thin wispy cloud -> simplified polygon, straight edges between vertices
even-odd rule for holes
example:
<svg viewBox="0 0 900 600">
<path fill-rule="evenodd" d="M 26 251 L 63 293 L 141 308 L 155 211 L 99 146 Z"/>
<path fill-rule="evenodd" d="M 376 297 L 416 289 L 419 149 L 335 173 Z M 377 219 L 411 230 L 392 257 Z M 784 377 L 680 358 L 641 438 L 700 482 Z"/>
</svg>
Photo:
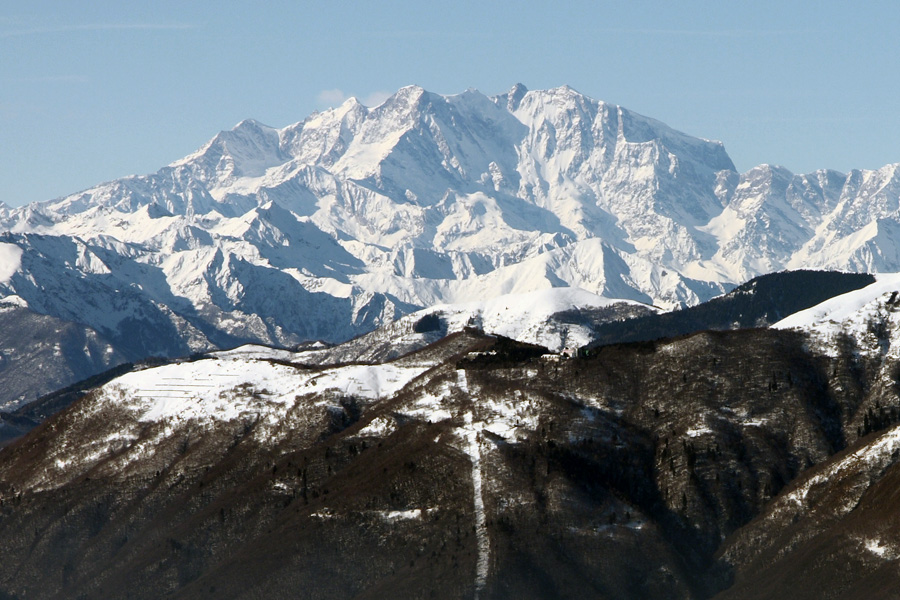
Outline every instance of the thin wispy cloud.
<svg viewBox="0 0 900 600">
<path fill-rule="evenodd" d="M 767 37 L 794 36 L 813 34 L 822 34 L 827 32 L 810 29 L 779 29 L 757 30 L 748 29 L 720 30 L 665 29 L 643 28 L 604 28 L 593 32 L 612 34 L 664 36 L 719 38 L 744 38 Z"/>
<path fill-rule="evenodd" d="M 316 98 L 318 105 L 322 108 L 327 108 L 337 106 L 341 104 L 352 96 L 341 90 L 336 88 L 334 89 L 328 89 L 320 91 Z M 378 90 L 358 99 L 364 105 L 368 107 L 374 107 L 380 105 L 393 94 L 387 91 Z"/>
<path fill-rule="evenodd" d="M 9 38 L 83 32 L 112 31 L 173 31 L 195 29 L 196 25 L 184 23 L 93 23 L 91 24 L 48 26 L 41 26 L 6 30 L 0 32 L 0 39 Z"/>
<path fill-rule="evenodd" d="M 573 35 L 580 34 L 585 35 L 608 34 L 708 38 L 754 38 L 765 37 L 796 36 L 814 34 L 824 34 L 829 32 L 815 29 L 740 29 L 718 30 L 664 28 L 642 28 L 613 27 L 597 29 L 591 28 L 567 31 L 567 35 Z M 416 39 L 447 39 L 479 38 L 488 39 L 497 34 L 489 31 L 473 30 L 466 31 L 428 30 L 381 30 L 365 31 L 363 35 L 381 38 Z"/>
<path fill-rule="evenodd" d="M 362 32 L 363 35 L 375 38 L 414 39 L 490 39 L 495 35 L 488 31 L 470 30 L 466 31 L 456 30 L 373 30 Z"/>
<path fill-rule="evenodd" d="M 3 82 L 10 83 L 53 83 L 66 84 L 66 83 L 77 84 L 87 83 L 90 81 L 87 77 L 79 75 L 51 75 L 48 76 L 14 77 L 1 78 Z"/>
<path fill-rule="evenodd" d="M 339 89 L 329 89 L 320 91 L 317 97 L 317 103 L 323 107 L 331 107 L 339 105 L 345 101 L 347 97 L 343 91 Z"/>
</svg>

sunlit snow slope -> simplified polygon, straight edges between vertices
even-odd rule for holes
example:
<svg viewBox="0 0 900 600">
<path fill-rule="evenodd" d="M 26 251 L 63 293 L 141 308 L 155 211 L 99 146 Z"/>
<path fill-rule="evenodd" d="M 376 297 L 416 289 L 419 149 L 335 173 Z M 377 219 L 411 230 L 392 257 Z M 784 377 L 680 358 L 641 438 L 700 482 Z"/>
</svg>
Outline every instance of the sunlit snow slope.
<svg viewBox="0 0 900 600">
<path fill-rule="evenodd" d="M 519 85 L 494 98 L 472 90 L 448 97 L 406 86 L 377 107 L 365 107 L 354 99 L 279 130 L 248 119 L 155 174 L 123 178 L 56 200 L 0 212 L 0 297 L 16 294 L 34 311 L 88 326 L 130 355 L 174 355 L 250 342 L 289 345 L 306 340 L 344 341 L 419 309 L 447 303 L 485 302 L 502 295 L 573 286 L 602 297 L 639 301 L 666 309 L 699 303 L 761 273 L 799 266 L 899 272 L 900 178 L 897 166 L 847 174 L 825 171 L 800 176 L 766 164 L 739 175 L 721 143 L 694 138 L 623 108 L 591 99 L 568 87 L 532 92 Z"/>
<path fill-rule="evenodd" d="M 858 290 L 837 296 L 806 310 L 793 314 L 772 326 L 781 329 L 798 329 L 810 333 L 816 341 L 833 354 L 838 352 L 840 344 L 852 343 L 864 352 L 872 354 L 891 353 L 894 359 L 900 358 L 900 284 L 900 274 L 878 274 L 876 282 Z"/>
</svg>

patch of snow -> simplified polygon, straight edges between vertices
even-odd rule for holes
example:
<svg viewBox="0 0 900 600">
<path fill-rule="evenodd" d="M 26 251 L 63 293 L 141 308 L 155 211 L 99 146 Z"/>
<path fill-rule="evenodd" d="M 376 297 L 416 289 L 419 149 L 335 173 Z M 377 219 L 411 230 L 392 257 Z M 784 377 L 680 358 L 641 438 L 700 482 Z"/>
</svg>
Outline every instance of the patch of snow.
<svg viewBox="0 0 900 600">
<path fill-rule="evenodd" d="M 312 378 L 308 379 L 307 388 L 311 391 L 335 390 L 347 395 L 374 399 L 392 396 L 399 391 L 415 378 L 428 369 L 432 365 L 420 365 L 400 366 L 390 363 L 376 365 L 353 365 L 335 368 L 315 374 Z"/>
<path fill-rule="evenodd" d="M 446 406 L 445 403 L 453 391 L 448 383 L 444 383 L 436 391 L 436 393 L 424 392 L 417 396 L 411 407 L 403 409 L 404 414 L 408 416 L 418 418 L 433 423 L 439 422 L 444 420 L 451 419 L 453 416 Z"/>
<path fill-rule="evenodd" d="M 423 512 L 422 509 L 410 509 L 412 510 L 396 511 L 384 511 L 379 514 L 385 521 L 394 522 L 404 520 L 421 520 L 423 516 Z"/>
<path fill-rule="evenodd" d="M 694 438 L 703 436 L 704 435 L 712 434 L 713 432 L 707 425 L 703 425 L 701 426 L 693 427 L 687 430 L 685 433 L 688 437 Z"/>
<path fill-rule="evenodd" d="M 900 550 L 897 546 L 882 539 L 870 538 L 864 538 L 859 540 L 867 551 L 873 555 L 885 561 L 893 561 L 900 558 Z"/>
<path fill-rule="evenodd" d="M 279 492 L 285 493 L 289 493 L 293 492 L 293 488 L 285 482 L 281 481 L 275 481 L 272 485 L 273 489 Z"/>
<path fill-rule="evenodd" d="M 522 396 L 515 398 L 508 397 L 498 398 L 492 397 L 480 400 L 478 410 L 479 418 L 484 430 L 501 437 L 516 440 L 520 434 L 537 429 L 540 413 L 539 406 L 523 394 Z"/>
<path fill-rule="evenodd" d="M 396 429 L 396 423 L 393 419 L 383 416 L 379 416 L 371 421 L 364 427 L 360 429 L 357 435 L 362 436 L 385 437 L 391 433 Z"/>
</svg>

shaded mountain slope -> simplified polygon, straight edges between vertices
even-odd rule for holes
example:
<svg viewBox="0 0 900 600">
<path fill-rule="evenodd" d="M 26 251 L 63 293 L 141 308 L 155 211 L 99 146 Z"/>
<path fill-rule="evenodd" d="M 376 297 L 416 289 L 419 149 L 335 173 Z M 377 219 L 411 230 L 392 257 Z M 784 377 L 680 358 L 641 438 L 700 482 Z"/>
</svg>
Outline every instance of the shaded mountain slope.
<svg viewBox="0 0 900 600">
<path fill-rule="evenodd" d="M 610 598 L 704 598 L 728 587 L 744 565 L 716 563 L 723 541 L 758 516 L 809 467 L 824 463 L 859 437 L 856 424 L 874 392 L 853 357 L 810 354 L 803 333 L 771 329 L 701 333 L 674 340 L 602 347 L 591 358 L 571 360 L 542 357 L 543 349 L 468 331 L 453 335 L 412 355 L 381 365 L 311 368 L 263 358 L 218 357 L 133 372 L 99 387 L 0 453 L 0 536 L 4 549 L 0 570 L 0 589 L 11 596 L 252 597 L 302 594 L 312 598 L 378 597 L 389 591 L 411 597 L 535 598 L 586 595 Z"/>
<path fill-rule="evenodd" d="M 118 364 L 139 358 L 125 348 L 86 326 L 37 313 L 18 304 L 0 302 L 0 391 L 0 410 L 10 410 L 27 403 L 68 384 L 106 370 Z M 4 437 L 0 427 L 0 438 Z"/>
</svg>

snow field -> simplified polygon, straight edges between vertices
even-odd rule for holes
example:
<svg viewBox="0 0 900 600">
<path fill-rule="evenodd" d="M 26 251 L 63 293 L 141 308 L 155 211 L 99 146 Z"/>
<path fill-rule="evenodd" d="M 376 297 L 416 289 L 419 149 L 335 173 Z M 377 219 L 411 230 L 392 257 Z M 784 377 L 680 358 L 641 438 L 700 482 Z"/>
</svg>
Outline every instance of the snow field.
<svg viewBox="0 0 900 600">
<path fill-rule="evenodd" d="M 298 395 L 332 392 L 375 400 L 393 395 L 428 368 L 423 366 L 401 367 L 389 363 L 381 365 L 354 365 L 319 371 L 305 370 L 261 360 L 232 359 L 223 357 L 168 365 L 127 374 L 106 385 L 107 398 L 114 402 L 120 402 L 115 398 L 125 398 L 119 403 L 133 410 L 139 422 L 155 422 L 170 419 L 176 421 L 230 421 L 248 414 L 284 413 L 294 402 Z"/>
<path fill-rule="evenodd" d="M 166 365 L 129 373 L 104 385 L 93 400 L 81 408 L 77 420 L 95 419 L 106 410 L 125 411 L 133 417 L 119 424 L 117 430 L 91 442 L 87 447 L 63 437 L 49 458 L 59 473 L 38 475 L 41 480 L 53 481 L 70 474 L 87 471 L 93 465 L 117 453 L 113 466 L 119 472 L 139 460 L 153 455 L 160 445 L 188 424 L 209 427 L 250 417 L 272 427 L 281 423 L 299 400 L 308 395 L 317 399 L 310 407 L 328 407 L 334 394 L 376 400 L 392 396 L 431 366 L 363 365 L 353 365 L 318 371 L 299 369 L 262 360 L 220 357 Z M 36 489 L 43 489 L 43 484 L 35 483 Z"/>
</svg>

